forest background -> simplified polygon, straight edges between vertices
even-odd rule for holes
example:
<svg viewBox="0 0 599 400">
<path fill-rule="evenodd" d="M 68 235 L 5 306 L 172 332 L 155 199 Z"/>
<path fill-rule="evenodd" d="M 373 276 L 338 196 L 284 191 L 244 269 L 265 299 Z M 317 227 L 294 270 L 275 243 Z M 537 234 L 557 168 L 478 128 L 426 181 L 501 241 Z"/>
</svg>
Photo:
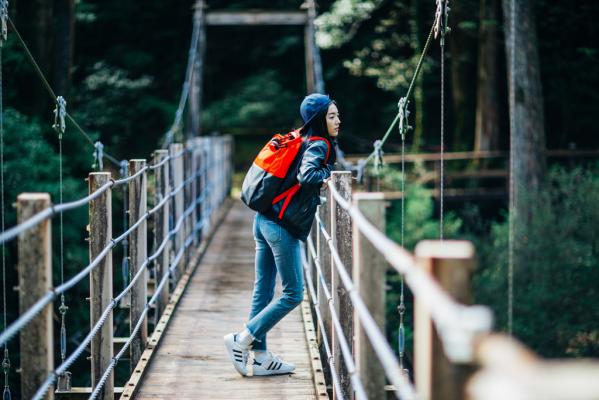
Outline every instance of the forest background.
<svg viewBox="0 0 599 400">
<path fill-rule="evenodd" d="M 57 94 L 63 95 L 73 116 L 117 158 L 147 158 L 158 145 L 173 120 L 185 71 L 192 25 L 192 1 L 40 0 L 12 0 L 8 11 Z M 588 159 L 563 162 L 548 159 L 539 191 L 526 200 L 533 210 L 516 257 L 514 334 L 545 357 L 599 356 L 599 230 L 599 179 L 597 162 Z M 327 91 L 340 105 L 342 124 L 340 147 L 347 153 L 368 153 L 397 113 L 397 102 L 404 94 L 434 17 L 435 2 L 431 0 L 323 0 L 319 2 L 318 36 Z M 237 170 L 242 174 L 269 135 L 300 126 L 298 106 L 306 92 L 303 27 L 210 27 L 207 31 L 202 123 L 204 134 L 227 133 L 235 135 Z M 595 0 L 557 1 L 523 0 L 529 7 L 517 16 L 516 23 L 531 26 L 534 34 L 525 41 L 526 51 L 539 53 L 536 68 L 542 89 L 535 97 L 542 106 L 540 135 L 547 149 L 597 150 L 599 141 L 596 118 L 599 107 L 599 48 L 597 44 L 599 5 Z M 452 2 L 446 61 L 446 126 L 445 151 L 507 150 L 510 142 L 503 6 L 500 0 L 465 0 Z M 6 225 L 15 224 L 15 210 L 9 205 L 24 191 L 47 191 L 58 200 L 58 137 L 52 127 L 54 106 L 26 58 L 11 30 L 2 50 L 6 183 Z M 448 203 L 446 237 L 473 239 L 479 256 L 475 276 L 475 301 L 493 307 L 498 329 L 506 329 L 507 285 L 507 198 L 494 201 Z M 409 152 L 439 152 L 440 72 L 439 42 L 434 41 L 411 102 L 413 130 L 407 136 Z M 423 187 L 407 181 L 406 245 L 411 249 L 419 239 L 438 237 L 438 204 Z M 93 148 L 71 127 L 64 136 L 65 200 L 81 197 L 87 189 L 84 179 L 91 169 Z M 86 209 L 65 214 L 65 276 L 71 276 L 87 261 Z M 85 284 L 68 294 L 68 348 L 73 348 L 89 330 Z M 238 9 L 298 10 L 300 1 L 209 1 L 207 10 Z M 17 307 L 15 262 L 16 245 L 7 246 L 8 323 L 15 319 Z M 387 335 L 396 344 L 398 277 L 389 274 Z M 395 201 L 388 210 L 388 234 L 399 241 L 399 205 Z M 383 184 L 398 191 L 400 180 L 394 167 L 385 167 Z M 395 133 L 384 147 L 386 152 L 397 152 L 401 138 Z M 89 385 L 89 375 L 75 375 L 74 384 Z M 11 345 L 13 365 L 18 365 L 18 350 L 15 340 Z M 73 370 L 82 370 L 87 362 L 83 356 Z M 55 259 L 55 283 L 61 280 Z M 458 169 L 477 168 L 463 164 Z M 408 317 L 408 339 L 412 333 Z"/>
</svg>

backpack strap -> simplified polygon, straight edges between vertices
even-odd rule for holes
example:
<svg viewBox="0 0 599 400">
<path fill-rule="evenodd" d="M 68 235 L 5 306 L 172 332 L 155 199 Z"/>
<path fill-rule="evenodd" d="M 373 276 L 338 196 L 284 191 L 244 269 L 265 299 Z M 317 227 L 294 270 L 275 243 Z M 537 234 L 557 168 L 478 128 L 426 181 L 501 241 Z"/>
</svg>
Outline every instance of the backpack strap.
<svg viewBox="0 0 599 400">
<path fill-rule="evenodd" d="M 323 163 L 327 164 L 329 159 L 330 153 L 330 148 L 331 148 L 329 140 L 323 137 L 317 136 L 312 136 L 307 139 L 310 141 L 321 140 L 325 142 L 327 145 L 327 153 L 326 155 L 325 162 Z"/>
</svg>

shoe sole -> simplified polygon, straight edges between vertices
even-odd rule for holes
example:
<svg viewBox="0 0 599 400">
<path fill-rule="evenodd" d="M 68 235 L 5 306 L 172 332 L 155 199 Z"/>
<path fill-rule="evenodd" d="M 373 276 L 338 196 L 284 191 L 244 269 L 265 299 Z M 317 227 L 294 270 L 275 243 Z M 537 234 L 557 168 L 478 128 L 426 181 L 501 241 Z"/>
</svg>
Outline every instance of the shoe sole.
<svg viewBox="0 0 599 400">
<path fill-rule="evenodd" d="M 292 374 L 295 372 L 293 371 L 284 372 L 282 371 L 268 371 L 263 373 L 261 372 L 255 372 L 254 371 L 253 376 L 262 376 L 277 375 Z"/>
<path fill-rule="evenodd" d="M 223 337 L 227 351 L 229 357 L 234 367 L 237 371 L 237 372 L 243 376 L 247 376 L 247 371 L 248 370 L 244 371 L 239 364 L 235 359 L 233 352 L 233 349 L 234 337 L 232 333 L 228 334 Z"/>
<path fill-rule="evenodd" d="M 254 368 L 253 375 L 254 376 L 260 376 L 277 375 L 281 375 L 294 373 L 295 369 L 294 367 L 294 369 L 290 371 L 272 370 L 256 371 Z"/>
</svg>

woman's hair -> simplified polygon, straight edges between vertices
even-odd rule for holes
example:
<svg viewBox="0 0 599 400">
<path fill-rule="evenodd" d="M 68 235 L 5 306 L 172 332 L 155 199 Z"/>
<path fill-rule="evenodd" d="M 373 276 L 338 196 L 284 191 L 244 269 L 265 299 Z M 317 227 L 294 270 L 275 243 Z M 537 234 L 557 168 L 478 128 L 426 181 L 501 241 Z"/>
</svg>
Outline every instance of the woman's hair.
<svg viewBox="0 0 599 400">
<path fill-rule="evenodd" d="M 305 125 L 300 129 L 300 133 L 302 136 L 307 135 L 324 137 L 330 141 L 331 138 L 328 132 L 326 118 L 330 104 L 336 104 L 333 100 L 328 106 L 324 108 L 314 117 L 310 123 Z"/>
<path fill-rule="evenodd" d="M 329 144 L 331 144 L 331 150 L 329 160 L 329 164 L 334 164 L 337 158 L 336 155 L 335 142 L 336 144 L 336 138 L 331 137 L 328 132 L 326 118 L 330 104 L 329 103 L 329 105 L 322 110 L 314 117 L 310 123 L 303 126 L 300 130 L 300 135 L 303 136 L 309 135 L 310 136 L 317 136 L 322 137 L 328 140 Z M 334 101 L 331 104 L 336 104 Z"/>
</svg>

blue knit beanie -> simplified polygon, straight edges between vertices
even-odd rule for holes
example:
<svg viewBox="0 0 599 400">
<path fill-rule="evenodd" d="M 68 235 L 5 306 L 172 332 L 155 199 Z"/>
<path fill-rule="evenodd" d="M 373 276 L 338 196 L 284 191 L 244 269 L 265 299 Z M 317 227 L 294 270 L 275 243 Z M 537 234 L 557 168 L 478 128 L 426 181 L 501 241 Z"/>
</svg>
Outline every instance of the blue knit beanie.
<svg viewBox="0 0 599 400">
<path fill-rule="evenodd" d="M 327 108 L 333 101 L 326 95 L 314 93 L 305 97 L 301 104 L 300 109 L 300 113 L 305 125 L 308 125 L 322 110 Z"/>
</svg>

